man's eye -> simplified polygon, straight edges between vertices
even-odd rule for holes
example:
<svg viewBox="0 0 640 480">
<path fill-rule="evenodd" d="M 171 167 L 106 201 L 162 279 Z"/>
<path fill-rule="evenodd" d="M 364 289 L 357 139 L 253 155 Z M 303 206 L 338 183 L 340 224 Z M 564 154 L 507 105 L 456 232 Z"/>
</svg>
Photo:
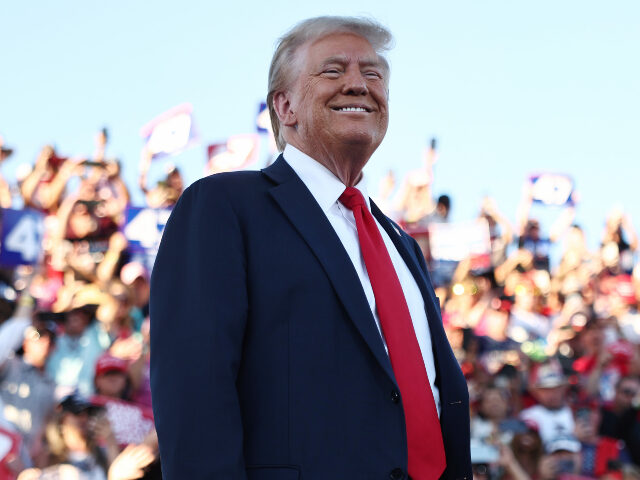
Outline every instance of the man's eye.
<svg viewBox="0 0 640 480">
<path fill-rule="evenodd" d="M 373 71 L 368 71 L 370 72 L 365 72 L 365 74 L 364 75 L 369 78 L 382 78 L 381 74 L 379 72 Z"/>
</svg>

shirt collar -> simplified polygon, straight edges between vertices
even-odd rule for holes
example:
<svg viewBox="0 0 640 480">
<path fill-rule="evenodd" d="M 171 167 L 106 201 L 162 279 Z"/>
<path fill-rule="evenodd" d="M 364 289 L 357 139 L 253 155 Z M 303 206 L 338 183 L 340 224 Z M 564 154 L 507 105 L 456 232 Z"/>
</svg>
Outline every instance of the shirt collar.
<svg viewBox="0 0 640 480">
<path fill-rule="evenodd" d="M 346 188 L 344 184 L 328 169 L 322 164 L 290 144 L 287 144 L 283 152 L 284 159 L 289 164 L 311 193 L 325 214 L 338 200 Z M 369 209 L 370 209 L 369 197 L 366 186 L 366 182 L 363 174 L 359 182 L 355 186 L 362 194 Z"/>
</svg>

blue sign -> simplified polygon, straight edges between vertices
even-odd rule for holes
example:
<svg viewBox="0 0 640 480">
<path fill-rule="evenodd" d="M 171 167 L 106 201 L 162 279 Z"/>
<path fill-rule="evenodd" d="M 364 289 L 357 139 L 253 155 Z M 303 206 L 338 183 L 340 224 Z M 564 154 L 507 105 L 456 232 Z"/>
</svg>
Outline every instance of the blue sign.
<svg viewBox="0 0 640 480">
<path fill-rule="evenodd" d="M 575 205 L 574 183 L 571 177 L 563 174 L 544 173 L 529 176 L 529 180 L 532 186 L 532 198 L 533 202 L 553 206 Z"/>
<path fill-rule="evenodd" d="M 2 209 L 2 228 L 0 252 L 0 264 L 4 266 L 31 265 L 38 263 L 41 257 L 43 251 L 42 244 L 44 233 L 44 215 L 37 211 L 29 209 L 18 210 L 10 209 Z"/>
<path fill-rule="evenodd" d="M 266 102 L 261 102 L 258 108 L 258 112 L 256 120 L 256 128 L 258 133 L 265 134 L 269 132 L 271 128 L 269 110 L 268 110 Z"/>
<path fill-rule="evenodd" d="M 129 207 L 126 212 L 126 223 L 123 228 L 123 232 L 129 243 L 129 250 L 134 253 L 141 253 L 155 255 L 159 246 L 163 231 L 171 212 L 171 209 L 155 209 L 149 208 Z"/>
</svg>

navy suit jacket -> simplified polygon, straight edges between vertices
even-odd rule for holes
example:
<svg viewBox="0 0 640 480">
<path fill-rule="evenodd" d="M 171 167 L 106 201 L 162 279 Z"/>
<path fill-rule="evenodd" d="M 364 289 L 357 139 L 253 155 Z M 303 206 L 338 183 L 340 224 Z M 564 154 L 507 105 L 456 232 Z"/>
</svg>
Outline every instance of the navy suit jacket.
<svg viewBox="0 0 640 480">
<path fill-rule="evenodd" d="M 402 403 L 390 363 L 356 272 L 340 240 L 317 202 L 283 157 L 262 171 L 218 174 L 197 181 L 184 192 L 167 223 L 151 279 L 151 384 L 164 480 L 235 479 L 262 480 L 407 479 L 407 445 Z M 469 410 L 467 385 L 444 333 L 438 304 L 418 245 L 371 204 L 372 212 L 385 229 L 414 276 L 424 298 L 434 352 L 442 408 L 440 420 L 448 465 L 442 479 L 472 478 L 469 448 Z"/>
</svg>

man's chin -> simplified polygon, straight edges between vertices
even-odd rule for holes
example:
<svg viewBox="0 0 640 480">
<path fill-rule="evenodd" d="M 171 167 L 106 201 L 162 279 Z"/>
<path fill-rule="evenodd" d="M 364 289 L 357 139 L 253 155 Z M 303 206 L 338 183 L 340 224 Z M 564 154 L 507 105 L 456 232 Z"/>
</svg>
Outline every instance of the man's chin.
<svg viewBox="0 0 640 480">
<path fill-rule="evenodd" d="M 368 148 L 374 150 L 378 147 L 382 140 L 383 139 L 372 135 L 368 132 L 363 132 L 350 132 L 343 134 L 338 137 L 341 144 L 348 146 L 352 148 Z"/>
</svg>

